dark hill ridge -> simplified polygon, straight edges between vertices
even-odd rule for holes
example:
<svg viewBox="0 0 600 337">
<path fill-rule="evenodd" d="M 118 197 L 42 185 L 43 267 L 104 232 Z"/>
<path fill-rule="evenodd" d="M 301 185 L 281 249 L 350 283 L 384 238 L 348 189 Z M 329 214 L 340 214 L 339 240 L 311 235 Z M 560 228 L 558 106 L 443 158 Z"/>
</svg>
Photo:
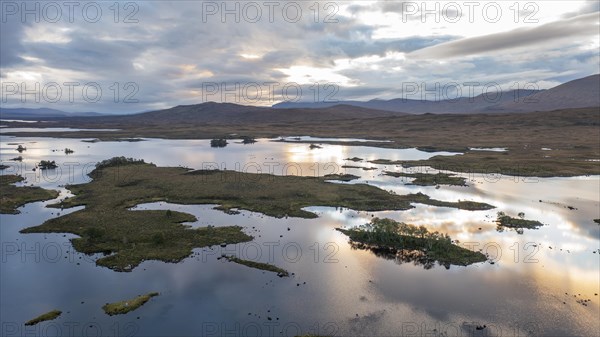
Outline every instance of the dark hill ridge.
<svg viewBox="0 0 600 337">
<path fill-rule="evenodd" d="M 260 107 L 239 105 L 230 103 L 222 103 L 208 102 L 203 104 L 179 106 L 163 110 L 148 112 L 134 115 L 114 117 L 121 119 L 134 119 L 140 122 L 176 122 L 219 124 L 253 123 L 262 122 L 304 122 L 308 120 L 313 121 L 331 121 L 343 119 L 349 119 L 397 116 L 402 114 L 391 112 L 346 105 L 337 105 L 321 109 L 279 109 L 268 107 Z"/>
<path fill-rule="evenodd" d="M 123 115 L 79 116 L 68 117 L 62 116 L 42 117 L 45 121 L 57 123 L 64 125 L 110 125 L 114 128 L 121 128 L 127 125 L 168 127 L 170 125 L 226 125 L 249 124 L 276 123 L 283 124 L 305 122 L 321 122 L 351 120 L 361 120 L 373 118 L 399 116 L 406 115 L 401 113 L 371 109 L 347 105 L 337 105 L 321 109 L 279 109 L 268 107 L 247 106 L 230 103 L 207 102 L 193 105 L 182 105 L 166 109 L 135 114 Z M 24 115 L 22 119 L 27 119 Z"/>
<path fill-rule="evenodd" d="M 498 106 L 498 109 L 505 111 L 513 111 L 517 112 L 530 111 L 549 111 L 558 109 L 600 107 L 600 74 L 597 74 L 565 83 L 545 91 L 536 93 L 526 98 L 521 99 L 517 102 L 507 102 Z"/>
</svg>

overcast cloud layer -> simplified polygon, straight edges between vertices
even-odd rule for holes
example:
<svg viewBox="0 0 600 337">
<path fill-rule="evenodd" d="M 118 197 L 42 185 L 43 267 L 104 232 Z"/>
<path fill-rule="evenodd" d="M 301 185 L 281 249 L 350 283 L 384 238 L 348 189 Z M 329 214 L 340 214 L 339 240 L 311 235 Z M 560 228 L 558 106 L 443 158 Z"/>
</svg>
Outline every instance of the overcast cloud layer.
<svg viewBox="0 0 600 337">
<path fill-rule="evenodd" d="M 207 101 L 225 101 L 242 104 L 271 105 L 287 98 L 305 101 L 383 99 L 401 97 L 404 83 L 425 83 L 428 89 L 447 84 L 481 83 L 474 87 L 474 95 L 482 92 L 484 83 L 496 82 L 506 90 L 535 83 L 539 88 L 548 88 L 573 79 L 599 73 L 600 14 L 597 1 L 525 1 L 515 8 L 513 2 L 478 2 L 476 7 L 463 2 L 427 2 L 425 9 L 421 2 L 381 1 L 338 2 L 333 1 L 281 2 L 121 1 L 117 10 L 113 2 L 78 2 L 70 14 L 69 2 L 1 1 L 0 71 L 3 107 L 48 107 L 67 111 L 136 112 Z M 22 88 L 32 92 L 22 97 Z M 224 9 L 234 13 L 222 16 Z M 96 99 L 97 88 L 103 91 Z M 297 95 L 299 85 L 303 95 Z M 39 104 L 33 91 L 39 94 Z"/>
</svg>

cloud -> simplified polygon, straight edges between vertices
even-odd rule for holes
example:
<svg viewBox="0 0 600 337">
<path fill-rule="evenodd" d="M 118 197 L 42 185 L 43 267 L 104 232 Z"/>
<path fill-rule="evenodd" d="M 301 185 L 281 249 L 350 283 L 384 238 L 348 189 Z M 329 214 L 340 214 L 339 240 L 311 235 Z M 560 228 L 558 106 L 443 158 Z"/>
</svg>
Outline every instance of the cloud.
<svg viewBox="0 0 600 337">
<path fill-rule="evenodd" d="M 597 16 L 599 11 L 600 13 L 600 2 L 597 0 L 586 0 L 585 4 L 580 8 L 574 11 L 567 12 L 562 15 L 563 18 L 568 18 L 581 15 L 583 14 L 592 13 L 596 13 Z"/>
<path fill-rule="evenodd" d="M 19 22 L 8 21 L 5 23 L 1 23 L 0 38 L 1 36 L 0 53 L 0 70 L 2 70 L 6 67 L 17 65 L 25 61 L 19 56 L 23 51 L 24 49 L 21 42 L 24 36 L 25 25 Z"/>
<path fill-rule="evenodd" d="M 203 2 L 196 1 L 173 3 L 166 1 L 138 2 L 138 23 L 115 23 L 109 6 L 114 4 L 101 2 L 105 15 L 98 23 L 90 23 L 77 16 L 74 22 L 22 22 L 18 15 L 0 24 L 0 76 L 3 81 L 24 81 L 30 78 L 46 82 L 99 82 L 104 90 L 104 98 L 93 105 L 80 99 L 72 103 L 60 101 L 47 107 L 70 111 L 131 112 L 202 102 L 201 85 L 207 82 L 234 84 L 275 82 L 284 83 L 290 80 L 290 73 L 308 83 L 312 80 L 343 81 L 335 98 L 360 100 L 398 97 L 403 82 L 440 82 L 497 81 L 507 85 L 515 81 L 531 81 L 562 82 L 598 72 L 598 7 L 596 2 L 589 1 L 562 16 L 543 17 L 545 24 L 523 25 L 495 25 L 459 24 L 413 21 L 397 22 L 403 8 L 400 1 L 340 2 L 333 23 L 323 23 L 325 15 L 334 11 L 325 9 L 326 0 L 319 2 L 320 10 L 317 21 L 311 8 L 315 2 L 300 2 L 303 15 L 298 22 L 287 22 L 282 15 L 283 2 L 276 10 L 273 22 L 268 21 L 265 7 L 262 20 L 254 23 L 246 20 L 222 22 L 220 14 L 203 19 Z M 122 85 L 131 81 L 139 86 L 136 105 L 114 101 L 110 86 L 116 82 Z M 38 107 L 49 104 L 28 101 L 24 104 L 14 98 L 3 105 L 15 107 Z M 550 13 L 545 2 L 540 2 L 540 11 Z M 471 38 L 473 30 L 482 35 Z"/>
<path fill-rule="evenodd" d="M 597 13 L 591 13 L 559 21 L 546 24 L 533 28 L 524 28 L 516 29 L 511 31 L 470 38 L 461 39 L 421 49 L 409 54 L 409 57 L 420 58 L 433 58 L 435 59 L 478 55 L 511 49 L 524 47 L 529 48 L 534 48 L 540 45 L 546 45 L 557 42 L 577 38 L 597 36 L 599 33 L 599 19 Z"/>
</svg>

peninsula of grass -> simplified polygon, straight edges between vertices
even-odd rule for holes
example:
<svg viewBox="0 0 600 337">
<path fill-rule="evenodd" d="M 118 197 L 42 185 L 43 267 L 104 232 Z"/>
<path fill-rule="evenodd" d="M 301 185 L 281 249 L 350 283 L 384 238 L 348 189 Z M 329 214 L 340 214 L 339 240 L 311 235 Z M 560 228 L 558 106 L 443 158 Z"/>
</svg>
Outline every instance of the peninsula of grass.
<svg viewBox="0 0 600 337">
<path fill-rule="evenodd" d="M 519 153 L 503 152 L 468 151 L 461 155 L 447 156 L 439 155 L 425 160 L 405 161 L 397 162 L 405 168 L 427 166 L 438 170 L 471 173 L 477 173 L 485 175 L 498 174 L 511 176 L 534 177 L 552 177 L 561 176 L 596 175 L 600 174 L 600 170 L 597 164 L 593 167 L 594 162 L 590 162 L 574 154 L 578 151 L 589 151 L 591 147 L 582 147 L 582 149 L 570 148 L 554 152 L 552 157 L 544 157 L 544 154 L 534 154 L 518 149 Z M 558 158 L 559 151 L 562 158 Z"/>
<path fill-rule="evenodd" d="M 317 218 L 316 214 L 302 209 L 311 206 L 343 207 L 361 211 L 404 210 L 412 208 L 412 202 L 424 204 L 473 210 L 494 208 L 489 205 L 465 201 L 456 203 L 434 200 L 423 194 L 396 195 L 367 184 L 344 184 L 328 182 L 332 177 L 273 176 L 274 175 L 211 170 L 192 171 L 178 167 L 159 167 L 136 160 L 121 158 L 114 158 L 100 163 L 90 175 L 93 179 L 90 183 L 66 186 L 75 196 L 49 206 L 57 208 L 85 206 L 84 209 L 48 220 L 39 226 L 23 229 L 21 233 L 72 233 L 81 237 L 70 240 L 76 250 L 87 254 L 102 253 L 106 255 L 97 260 L 97 264 L 118 271 L 130 271 L 145 260 L 159 260 L 167 262 L 178 262 L 191 254 L 193 248 L 250 241 L 252 237 L 245 234 L 240 227 L 205 227 L 192 229 L 181 223 L 197 221 L 193 215 L 174 211 L 168 212 L 155 210 L 133 211 L 129 209 L 139 204 L 160 201 L 181 204 L 218 204 L 221 210 L 248 210 L 279 218 L 288 217 Z"/>
<path fill-rule="evenodd" d="M 62 313 L 62 312 L 58 310 L 54 310 L 49 312 L 48 312 L 28 321 L 23 324 L 26 326 L 32 326 L 42 322 L 47 321 L 53 320 L 59 317 Z"/>
<path fill-rule="evenodd" d="M 416 178 L 411 182 L 406 185 L 432 186 L 443 185 L 462 186 L 466 186 L 466 178 L 456 176 L 452 174 L 440 173 L 435 174 L 419 173 L 410 173 L 396 172 L 384 171 L 384 175 L 395 177 L 399 177 Z"/>
<path fill-rule="evenodd" d="M 600 225 L 600 219 L 594 219 L 593 221 L 599 225 Z"/>
<path fill-rule="evenodd" d="M 270 264 L 241 259 L 237 257 L 233 256 L 224 256 L 228 261 L 240 264 L 248 267 L 257 269 L 276 273 L 280 277 L 289 277 L 289 272 L 283 269 L 276 266 Z"/>
<path fill-rule="evenodd" d="M 487 261 L 486 256 L 480 252 L 476 252 L 453 244 L 451 238 L 446 234 L 441 234 L 437 232 L 430 232 L 423 226 L 416 226 L 399 222 L 389 219 L 374 218 L 371 222 L 357 228 L 345 229 L 338 228 L 337 230 L 348 236 L 354 247 L 360 249 L 369 249 L 376 252 L 384 251 L 389 255 L 397 257 L 407 251 L 419 251 L 422 260 L 435 261 L 445 266 L 456 265 L 466 266 L 475 263 Z"/>
<path fill-rule="evenodd" d="M 18 208 L 28 203 L 32 202 L 50 200 L 58 197 L 59 193 L 53 190 L 48 190 L 38 187 L 23 186 L 18 187 L 13 184 L 25 180 L 21 177 L 16 175 L 2 175 L 0 178 L 0 213 L 5 214 L 19 214 Z"/>
<path fill-rule="evenodd" d="M 137 309 L 149 301 L 152 297 L 159 296 L 159 292 L 152 292 L 147 294 L 138 296 L 132 299 L 118 302 L 105 304 L 102 308 L 106 314 L 111 316 L 115 315 L 119 315 L 128 313 Z"/>
<path fill-rule="evenodd" d="M 517 218 L 511 217 L 507 215 L 503 212 L 497 212 L 497 218 L 496 222 L 499 227 L 503 227 L 515 229 L 537 229 L 545 225 L 539 221 L 533 220 L 527 220 L 523 218 L 524 214 L 520 214 L 521 216 Z"/>
<path fill-rule="evenodd" d="M 345 160 L 353 161 L 354 162 L 358 162 L 363 161 L 363 159 L 358 157 L 353 157 L 351 158 L 346 158 Z"/>
<path fill-rule="evenodd" d="M 428 196 L 424 194 L 419 192 L 420 193 L 406 195 L 412 197 L 412 202 L 417 203 L 433 206 L 442 207 L 455 208 L 472 211 L 487 210 L 493 209 L 496 207 L 485 203 L 481 203 L 472 201 L 464 200 L 460 200 L 456 202 L 440 201 L 441 200 L 432 199 Z"/>
<path fill-rule="evenodd" d="M 0 170 L 3 170 L 8 168 L 11 166 L 4 165 L 0 165 Z"/>
</svg>

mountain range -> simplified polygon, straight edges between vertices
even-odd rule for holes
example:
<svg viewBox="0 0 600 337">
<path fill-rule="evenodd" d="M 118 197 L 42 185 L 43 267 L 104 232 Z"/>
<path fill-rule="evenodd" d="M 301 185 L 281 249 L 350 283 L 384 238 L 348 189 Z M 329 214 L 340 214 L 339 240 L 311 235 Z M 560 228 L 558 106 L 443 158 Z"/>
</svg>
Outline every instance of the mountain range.
<svg viewBox="0 0 600 337">
<path fill-rule="evenodd" d="M 172 108 L 122 117 L 139 121 L 163 122 L 187 122 L 225 124 L 231 124 L 253 122 L 301 122 L 309 120 L 320 120 L 324 121 L 341 119 L 383 117 L 403 115 L 403 113 L 379 110 L 342 104 L 318 109 L 302 108 L 279 109 L 268 107 L 247 106 L 230 103 L 207 102 L 202 104 L 177 106 Z"/>
<path fill-rule="evenodd" d="M 198 123 L 231 124 L 265 122 L 288 123 L 311 121 L 324 121 L 359 118 L 373 118 L 426 113 L 443 114 L 511 113 L 594 107 L 600 107 L 600 74 L 590 76 L 571 81 L 546 90 L 522 90 L 505 92 L 497 99 L 491 100 L 482 95 L 471 98 L 460 98 L 453 100 L 430 101 L 401 99 L 361 101 L 344 101 L 333 103 L 299 103 L 283 102 L 270 107 L 247 106 L 229 103 L 221 103 L 209 102 L 191 105 L 183 105 L 161 110 L 125 115 L 104 115 L 93 112 L 71 113 L 48 108 L 32 109 L 21 108 L 13 109 L 0 108 L 0 119 L 70 118 L 77 119 L 83 117 L 116 123 L 123 122 L 152 123 Z"/>
<path fill-rule="evenodd" d="M 67 112 L 55 109 L 47 108 L 0 108 L 0 118 L 5 119 L 35 118 L 60 117 L 84 117 L 101 116 L 102 114 L 95 112 Z"/>
<path fill-rule="evenodd" d="M 314 102 L 281 102 L 272 106 L 278 109 L 301 108 L 323 108 L 341 104 L 379 110 L 414 114 L 433 113 L 437 114 L 458 113 L 462 114 L 479 113 L 541 111 L 548 111 L 560 109 L 594 107 L 600 106 L 600 74 L 590 76 L 571 81 L 547 90 L 514 90 L 500 93 L 500 97 L 496 98 L 494 93 L 490 93 L 487 97 L 482 94 L 472 98 L 462 97 L 457 99 L 432 101 L 424 100 L 404 99 L 400 98 L 388 100 L 354 101 L 343 101 L 332 103 Z"/>
</svg>

